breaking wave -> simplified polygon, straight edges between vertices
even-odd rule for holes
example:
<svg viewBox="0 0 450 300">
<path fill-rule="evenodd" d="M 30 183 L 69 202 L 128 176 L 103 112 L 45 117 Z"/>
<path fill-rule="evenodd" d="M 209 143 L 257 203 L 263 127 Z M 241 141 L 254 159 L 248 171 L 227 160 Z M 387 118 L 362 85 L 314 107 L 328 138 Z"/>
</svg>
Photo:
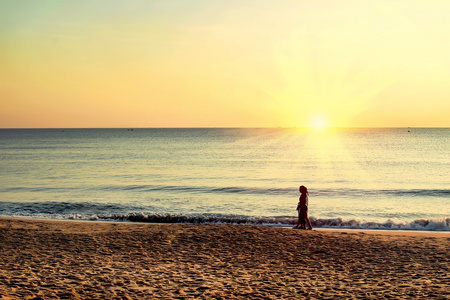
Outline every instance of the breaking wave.
<svg viewBox="0 0 450 300">
<path fill-rule="evenodd" d="M 180 223 L 203 224 L 239 224 L 256 225 L 279 226 L 289 226 L 294 225 L 297 219 L 293 217 L 259 217 L 237 216 L 227 216 L 207 215 L 191 216 L 171 214 L 155 214 L 133 213 L 134 214 L 123 215 L 97 216 L 93 219 L 106 220 L 116 220 L 136 222 L 163 223 Z M 343 220 L 342 218 L 330 219 L 326 219 L 311 217 L 310 220 L 314 227 L 325 228 L 339 228 L 362 229 L 376 229 L 399 230 L 415 230 L 450 231 L 450 218 L 439 220 L 430 220 L 420 219 L 409 222 L 396 222 L 389 220 L 384 222 L 380 222 L 349 220 Z M 76 218 L 74 215 L 72 218 Z"/>
<path fill-rule="evenodd" d="M 275 216 L 261 216 L 243 215 L 228 213 L 157 213 L 163 210 L 149 206 L 145 206 L 117 203 L 75 202 L 50 202 L 0 202 L 0 217 L 15 217 L 39 219 L 56 219 L 133 222 L 162 223 L 211 224 L 241 224 L 288 227 L 296 223 L 297 219 L 295 215 Z M 391 219 L 387 214 L 384 219 L 379 219 L 375 221 L 364 220 L 363 216 L 359 218 L 318 218 L 310 216 L 313 227 L 324 228 L 369 229 L 404 230 L 450 231 L 450 219 L 446 216 L 434 219 L 415 219 L 413 215 L 402 220 Z M 337 210 L 335 215 L 340 216 Z"/>
<path fill-rule="evenodd" d="M 252 225 L 273 226 L 286 227 L 295 225 L 297 218 L 289 216 L 263 217 L 257 217 L 234 215 L 218 215 L 212 214 L 194 215 L 170 214 L 151 214 L 141 213 L 119 214 L 104 215 L 100 214 L 86 215 L 81 215 L 77 214 L 67 215 L 47 214 L 43 213 L 30 215 L 25 213 L 19 214 L 0 214 L 0 217 L 18 217 L 33 218 L 56 219 L 103 221 L 143 222 L 144 223 L 172 223 L 195 224 L 231 224 Z M 412 221 L 396 221 L 388 220 L 383 222 L 367 221 L 361 221 L 353 219 L 347 220 L 340 218 L 316 218 L 312 216 L 310 220 L 314 228 L 322 228 L 356 229 L 403 230 L 434 231 L 450 231 L 450 218 L 445 218 L 438 220 L 417 219 Z"/>
</svg>

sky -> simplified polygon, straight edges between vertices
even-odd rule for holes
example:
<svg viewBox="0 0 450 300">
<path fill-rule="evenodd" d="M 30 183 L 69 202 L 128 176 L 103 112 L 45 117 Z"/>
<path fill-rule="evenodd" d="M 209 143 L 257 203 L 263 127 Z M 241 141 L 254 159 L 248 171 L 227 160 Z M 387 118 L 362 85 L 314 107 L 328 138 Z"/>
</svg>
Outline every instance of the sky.
<svg viewBox="0 0 450 300">
<path fill-rule="evenodd" d="M 199 127 L 450 127 L 450 0 L 312 0 L 308 1 L 226 0 L 169 0 L 159 1 L 75 0 L 0 0 L 0 128 Z"/>
</svg>

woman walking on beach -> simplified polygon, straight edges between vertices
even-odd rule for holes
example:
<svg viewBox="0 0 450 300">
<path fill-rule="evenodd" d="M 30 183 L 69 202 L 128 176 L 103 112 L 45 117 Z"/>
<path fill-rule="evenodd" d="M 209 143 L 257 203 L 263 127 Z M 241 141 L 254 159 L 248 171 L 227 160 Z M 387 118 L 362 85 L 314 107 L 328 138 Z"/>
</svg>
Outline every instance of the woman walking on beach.
<svg viewBox="0 0 450 300">
<path fill-rule="evenodd" d="M 312 226 L 310 221 L 307 215 L 308 207 L 308 195 L 309 195 L 308 191 L 306 187 L 302 185 L 302 186 L 299 187 L 299 192 L 301 193 L 297 207 L 298 214 L 298 218 L 297 225 L 293 228 L 296 229 L 306 229 L 306 222 L 308 226 L 308 230 L 312 230 Z"/>
</svg>

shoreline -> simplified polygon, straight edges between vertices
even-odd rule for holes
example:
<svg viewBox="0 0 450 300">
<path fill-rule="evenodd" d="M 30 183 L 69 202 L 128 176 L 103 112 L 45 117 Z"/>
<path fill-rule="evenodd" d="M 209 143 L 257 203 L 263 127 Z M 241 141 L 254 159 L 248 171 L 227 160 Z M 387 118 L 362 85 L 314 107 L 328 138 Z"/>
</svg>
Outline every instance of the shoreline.
<svg viewBox="0 0 450 300">
<path fill-rule="evenodd" d="M 0 217 L 0 222 L 11 220 L 47 222 L 68 222 L 95 223 L 118 224 L 143 224 L 166 225 L 172 224 L 189 225 L 212 225 L 225 226 L 229 225 L 234 226 L 258 226 L 271 228 L 292 229 L 292 226 L 281 225 L 249 224 L 233 224 L 211 223 L 176 223 L 166 222 L 168 223 L 130 221 L 128 220 L 121 221 L 117 220 L 100 220 L 78 219 L 54 219 L 38 218 L 16 217 Z M 372 229 L 336 227 L 314 227 L 313 231 L 338 232 L 362 232 L 371 234 L 390 235 L 426 236 L 441 237 L 450 237 L 450 231 L 436 230 L 427 230 L 405 229 Z"/>
<path fill-rule="evenodd" d="M 378 299 L 381 295 L 397 299 L 414 298 L 428 299 L 432 298 L 445 299 L 450 297 L 447 284 L 450 280 L 450 234 L 437 234 L 433 232 L 409 232 L 386 231 L 317 229 L 310 231 L 276 227 L 248 225 L 232 225 L 114 222 L 75 220 L 40 220 L 0 218 L 0 299 L 159 299 L 212 299 L 253 299 L 319 298 L 326 299 L 341 298 Z"/>
</svg>

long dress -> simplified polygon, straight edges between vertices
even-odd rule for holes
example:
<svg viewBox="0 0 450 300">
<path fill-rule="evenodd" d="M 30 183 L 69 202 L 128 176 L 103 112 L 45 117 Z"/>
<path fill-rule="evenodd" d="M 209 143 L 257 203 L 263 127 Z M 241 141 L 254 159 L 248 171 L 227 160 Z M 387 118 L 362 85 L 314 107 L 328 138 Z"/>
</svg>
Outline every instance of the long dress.
<svg viewBox="0 0 450 300">
<path fill-rule="evenodd" d="M 305 194 L 301 194 L 297 208 L 300 221 L 301 224 L 306 224 L 306 219 L 308 208 L 308 197 L 305 192 Z"/>
</svg>

